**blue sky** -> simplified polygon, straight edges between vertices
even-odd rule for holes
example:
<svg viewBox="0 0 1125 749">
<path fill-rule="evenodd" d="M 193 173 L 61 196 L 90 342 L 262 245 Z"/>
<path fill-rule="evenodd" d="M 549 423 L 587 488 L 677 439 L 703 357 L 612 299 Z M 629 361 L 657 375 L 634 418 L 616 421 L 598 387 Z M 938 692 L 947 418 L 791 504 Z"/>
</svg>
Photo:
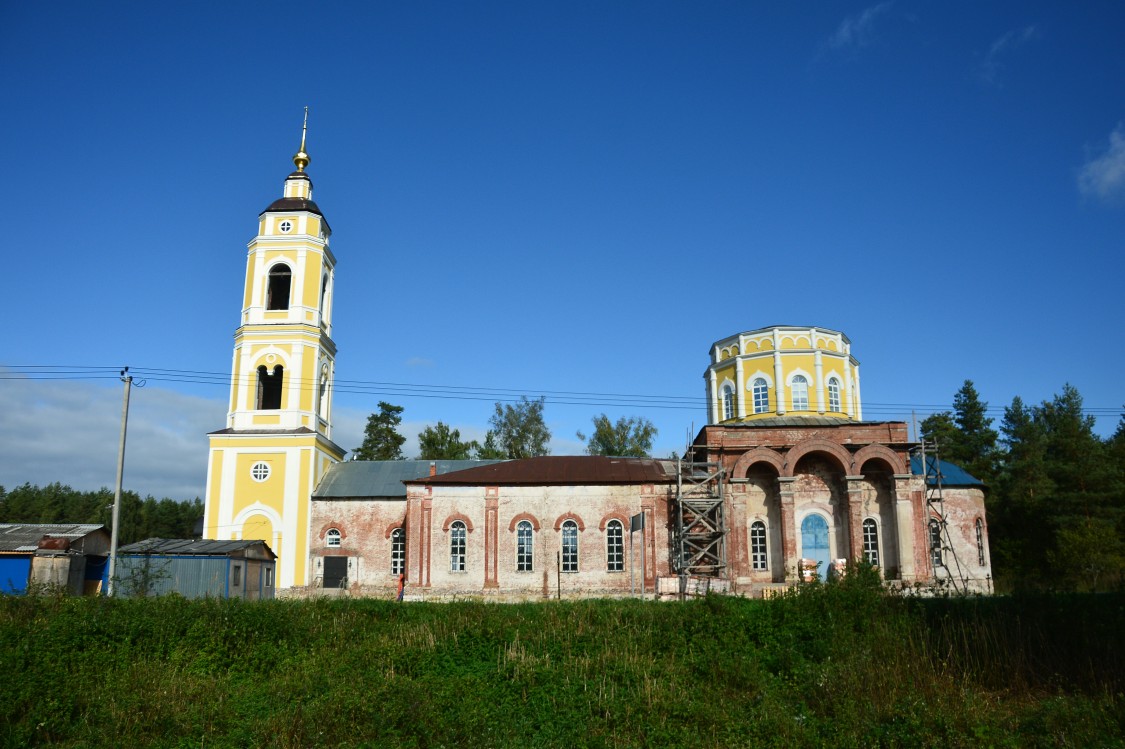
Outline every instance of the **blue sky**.
<svg viewBox="0 0 1125 749">
<path fill-rule="evenodd" d="M 407 434 L 441 419 L 479 438 L 497 397 L 485 388 L 546 396 L 555 454 L 580 452 L 575 434 L 596 414 L 647 416 L 659 427 L 656 454 L 678 450 L 705 419 L 703 374 L 713 340 L 772 324 L 818 325 L 846 332 L 861 363 L 866 418 L 909 420 L 947 406 L 963 380 L 972 378 L 998 417 L 1014 395 L 1036 404 L 1072 382 L 1106 434 L 1114 431 L 1122 404 L 1125 211 L 1125 7 L 1118 3 L 942 3 L 895 0 L 882 3 L 332 3 L 4 3 L 0 8 L 6 234 L 3 273 L 8 319 L 0 398 L 0 485 L 61 481 L 83 489 L 113 485 L 122 391 L 113 371 L 105 379 L 10 379 L 26 366 L 121 367 L 228 374 L 248 243 L 260 211 L 279 196 L 307 104 L 315 198 L 335 230 L 337 379 L 364 384 L 337 390 L 334 437 L 346 449 L 359 445 L 364 419 L 380 399 L 404 405 Z M 125 484 L 143 494 L 189 498 L 203 493 L 208 431 L 223 427 L 227 387 L 153 376 L 133 394 Z M 419 397 L 419 386 L 449 387 L 452 398 Z M 636 406 L 604 394 L 646 396 Z M 594 394 L 570 405 L 560 392 Z"/>
</svg>

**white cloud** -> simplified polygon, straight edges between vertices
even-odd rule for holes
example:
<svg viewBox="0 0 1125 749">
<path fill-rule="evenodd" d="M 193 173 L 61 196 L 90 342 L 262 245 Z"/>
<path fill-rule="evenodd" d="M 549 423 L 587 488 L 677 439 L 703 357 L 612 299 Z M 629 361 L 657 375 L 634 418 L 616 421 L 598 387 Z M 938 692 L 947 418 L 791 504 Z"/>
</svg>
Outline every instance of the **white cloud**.
<svg viewBox="0 0 1125 749">
<path fill-rule="evenodd" d="M 876 19 L 890 9 L 893 4 L 893 0 L 866 8 L 859 15 L 846 17 L 829 40 L 829 45 L 832 49 L 837 50 L 867 46 L 870 42 L 873 34 Z"/>
<path fill-rule="evenodd" d="M 994 85 L 1000 85 L 1000 74 L 1003 59 L 1014 50 L 1033 40 L 1037 39 L 1039 35 L 1037 28 L 1032 24 L 1021 29 L 1009 31 L 994 41 L 989 50 L 982 65 L 981 75 L 985 82 Z"/>
<path fill-rule="evenodd" d="M 122 387 L 82 381 L 64 381 L 7 379 L 0 388 L 0 411 L 4 416 L 0 439 L 0 484 L 9 489 L 27 483 L 43 486 L 57 481 L 83 491 L 115 486 L 121 425 Z M 226 402 L 177 393 L 151 386 L 132 389 L 123 480 L 124 488 L 141 494 L 183 500 L 203 497 L 208 447 L 206 433 L 224 427 Z"/>
<path fill-rule="evenodd" d="M 1082 167 L 1078 176 L 1078 188 L 1085 195 L 1109 201 L 1115 198 L 1125 198 L 1125 124 L 1120 123 L 1110 134 L 1108 148 L 1103 152 L 1087 161 Z"/>
</svg>

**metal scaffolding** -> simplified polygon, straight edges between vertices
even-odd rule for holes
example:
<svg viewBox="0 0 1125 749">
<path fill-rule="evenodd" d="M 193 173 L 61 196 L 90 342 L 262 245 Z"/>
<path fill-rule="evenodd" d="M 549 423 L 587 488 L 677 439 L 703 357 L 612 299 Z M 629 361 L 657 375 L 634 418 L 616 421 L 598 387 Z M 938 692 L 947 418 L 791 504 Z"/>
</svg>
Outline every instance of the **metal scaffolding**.
<svg viewBox="0 0 1125 749">
<path fill-rule="evenodd" d="M 675 521 L 673 537 L 673 571 L 681 578 L 681 592 L 689 577 L 727 578 L 727 550 L 726 545 L 727 529 L 724 506 L 724 470 L 720 462 L 695 462 L 693 451 L 689 453 L 677 461 L 677 488 L 675 500 Z"/>
<path fill-rule="evenodd" d="M 945 571 L 946 575 L 943 579 L 948 580 L 955 591 L 962 592 L 958 585 L 958 579 L 966 590 L 968 582 L 962 569 L 951 539 L 944 505 L 943 486 L 943 475 L 941 471 L 941 461 L 938 454 L 938 444 L 935 440 L 921 442 L 920 451 L 923 467 L 926 504 L 928 510 L 927 531 L 931 561 L 934 568 L 935 579 L 939 579 L 937 574 L 939 569 Z M 947 563 L 949 557 L 953 562 L 953 568 Z"/>
</svg>

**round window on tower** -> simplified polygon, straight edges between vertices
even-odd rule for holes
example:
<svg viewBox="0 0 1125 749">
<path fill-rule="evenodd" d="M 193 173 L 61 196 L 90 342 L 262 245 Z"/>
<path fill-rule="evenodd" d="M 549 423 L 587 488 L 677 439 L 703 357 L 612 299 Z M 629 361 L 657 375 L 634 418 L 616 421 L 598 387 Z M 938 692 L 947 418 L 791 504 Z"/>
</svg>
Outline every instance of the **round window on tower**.
<svg viewBox="0 0 1125 749">
<path fill-rule="evenodd" d="M 279 230 L 283 233 L 288 233 L 292 230 L 293 226 L 291 221 L 287 220 L 283 220 L 279 225 Z"/>
<path fill-rule="evenodd" d="M 252 465 L 250 473 L 253 480 L 258 482 L 262 482 L 269 478 L 271 470 L 269 464 L 265 462 L 257 462 Z"/>
</svg>

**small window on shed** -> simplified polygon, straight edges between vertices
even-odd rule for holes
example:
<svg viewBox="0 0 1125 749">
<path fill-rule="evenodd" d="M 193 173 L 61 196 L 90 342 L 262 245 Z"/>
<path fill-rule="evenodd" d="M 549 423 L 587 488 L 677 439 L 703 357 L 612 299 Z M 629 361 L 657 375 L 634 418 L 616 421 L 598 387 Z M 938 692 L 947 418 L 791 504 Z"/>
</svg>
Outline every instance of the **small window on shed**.
<svg viewBox="0 0 1125 749">
<path fill-rule="evenodd" d="M 240 564 L 235 564 L 232 568 L 232 581 L 231 583 L 233 587 L 237 587 L 241 585 L 241 576 L 242 568 Z"/>
<path fill-rule="evenodd" d="M 268 276 L 267 297 L 267 310 L 276 311 L 289 310 L 292 277 L 292 273 L 289 267 L 282 262 L 270 269 Z"/>
<path fill-rule="evenodd" d="M 326 547 L 341 547 L 342 535 L 338 529 L 332 528 L 325 533 Z"/>
</svg>

